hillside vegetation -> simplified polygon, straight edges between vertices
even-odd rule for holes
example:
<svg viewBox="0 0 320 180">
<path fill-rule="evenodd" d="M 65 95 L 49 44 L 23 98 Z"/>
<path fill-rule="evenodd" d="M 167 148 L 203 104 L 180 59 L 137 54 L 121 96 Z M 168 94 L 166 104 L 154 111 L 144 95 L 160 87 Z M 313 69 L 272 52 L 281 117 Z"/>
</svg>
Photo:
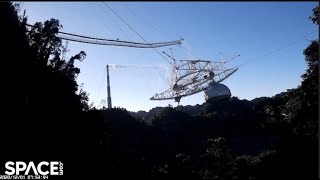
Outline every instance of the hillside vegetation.
<svg viewBox="0 0 320 180">
<path fill-rule="evenodd" d="M 318 68 L 319 52 L 319 40 L 312 41 L 303 52 L 308 67 L 299 86 L 271 97 L 262 97 L 247 101 L 234 97 L 215 103 L 206 103 L 194 106 L 158 107 L 146 112 L 129 112 L 122 108 L 104 109 L 95 109 L 88 105 L 88 94 L 79 87 L 75 79 L 81 70 L 74 66 L 74 61 L 85 57 L 86 53 L 82 51 L 68 59 L 62 59 L 62 47 L 61 40 L 55 36 L 62 27 L 57 18 L 34 24 L 29 31 L 26 25 L 27 17 L 18 16 L 19 7 L 8 2 L 0 3 L 2 42 L 2 66 L 9 71 L 2 71 L 3 93 L 1 125 L 2 159 L 14 161 L 58 160 L 64 162 L 65 176 L 72 178 L 138 179 L 267 179 L 281 178 L 316 179 L 318 167 L 318 94 L 319 72 Z M 314 24 L 319 25 L 319 6 L 311 14 L 310 19 Z"/>
</svg>

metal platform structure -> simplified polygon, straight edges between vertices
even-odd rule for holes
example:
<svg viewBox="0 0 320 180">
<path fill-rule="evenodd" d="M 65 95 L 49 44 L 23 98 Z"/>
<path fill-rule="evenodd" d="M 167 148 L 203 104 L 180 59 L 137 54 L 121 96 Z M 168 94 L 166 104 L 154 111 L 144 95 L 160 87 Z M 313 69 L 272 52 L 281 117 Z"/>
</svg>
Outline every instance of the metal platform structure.
<svg viewBox="0 0 320 180">
<path fill-rule="evenodd" d="M 210 87 L 211 83 L 219 83 L 226 79 L 238 70 L 236 67 L 232 68 L 228 68 L 225 66 L 226 62 L 219 62 L 204 60 L 176 60 L 171 56 L 164 52 L 162 52 L 172 59 L 174 63 L 173 66 L 170 88 L 163 92 L 159 94 L 155 94 L 150 100 L 166 100 L 173 99 L 179 103 L 181 98 L 187 96 L 195 94 L 199 92 L 207 90 Z"/>
</svg>

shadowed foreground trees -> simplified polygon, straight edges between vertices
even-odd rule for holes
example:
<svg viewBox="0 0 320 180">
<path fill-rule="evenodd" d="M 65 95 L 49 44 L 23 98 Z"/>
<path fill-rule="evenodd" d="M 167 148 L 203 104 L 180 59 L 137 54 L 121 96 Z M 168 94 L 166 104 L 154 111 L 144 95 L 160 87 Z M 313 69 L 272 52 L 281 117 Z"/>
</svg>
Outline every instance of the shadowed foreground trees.
<svg viewBox="0 0 320 180">
<path fill-rule="evenodd" d="M 1 123 L 2 160 L 20 161 L 51 160 L 64 161 L 64 175 L 72 178 L 81 177 L 115 179 L 258 179 L 291 178 L 317 179 L 318 107 L 318 90 L 319 76 L 318 72 L 319 40 L 312 41 L 304 52 L 308 68 L 299 87 L 287 91 L 270 98 L 265 97 L 257 98 L 251 101 L 241 100 L 235 97 L 218 102 L 220 103 L 198 105 L 195 110 L 185 110 L 181 107 L 176 108 L 168 107 L 148 118 L 148 123 L 141 118 L 136 119 L 124 109 L 90 109 L 87 103 L 88 99 L 87 93 L 80 89 L 75 79 L 81 70 L 74 66 L 74 60 L 82 59 L 87 55 L 82 51 L 67 60 L 61 58 L 62 47 L 61 40 L 54 35 L 62 28 L 58 20 L 53 19 L 40 23 L 35 23 L 31 29 L 26 27 L 27 18 L 17 16 L 17 11 L 11 3 L 0 3 L 0 22 L 4 25 L 1 29 L 2 43 L 1 53 L 2 67 L 9 71 L 1 71 L 3 85 Z M 310 19 L 317 24 L 318 7 Z"/>
<path fill-rule="evenodd" d="M 317 179 L 318 162 L 318 92 L 319 74 L 318 70 L 319 46 L 319 40 L 311 42 L 304 51 L 305 59 L 308 66 L 306 73 L 302 75 L 302 83 L 298 87 L 276 95 L 270 98 L 257 98 L 251 101 L 241 100 L 234 97 L 215 104 L 202 104 L 202 112 L 194 114 L 185 113 L 182 107 L 176 108 L 169 107 L 165 108 L 153 118 L 148 117 L 148 121 L 151 125 L 147 126 L 141 121 L 141 117 L 136 121 L 128 116 L 128 112 L 117 110 L 117 114 L 124 114 L 108 119 L 111 126 L 120 120 L 115 117 L 124 117 L 125 113 L 129 122 L 134 126 L 117 126 L 112 133 L 111 146 L 117 147 L 116 143 L 121 143 L 122 150 L 130 150 L 130 157 L 136 157 L 135 162 L 129 161 L 137 166 L 138 162 L 149 166 L 139 166 L 140 171 L 145 168 L 145 179 L 258 179 L 273 179 L 282 178 Z M 135 149 L 132 144 L 133 140 L 129 138 L 123 138 L 118 142 L 117 136 L 121 137 L 125 134 L 129 134 L 141 143 Z M 310 19 L 317 24 L 318 6 Z M 146 137 L 151 137 L 152 143 L 145 143 Z M 144 125 L 136 133 L 139 122 Z M 122 165 L 117 168 L 123 169 L 132 168 Z M 122 158 L 123 165 L 128 159 Z M 145 132 L 142 136 L 139 132 Z M 141 152 L 153 152 L 149 154 Z M 118 157 L 124 155 L 120 153 Z"/>
<path fill-rule="evenodd" d="M 27 18 L 17 16 L 17 10 L 10 2 L 0 3 L 0 21 L 3 26 L 1 29 L 2 46 L 1 51 L 2 67 L 1 76 L 3 91 L 1 113 L 1 142 L 3 146 L 1 154 L 1 160 L 20 161 L 26 161 L 45 160 L 49 161 L 56 160 L 65 162 L 65 168 L 71 170 L 75 167 L 82 167 L 76 163 L 85 162 L 86 158 L 80 157 L 77 154 L 86 154 L 91 155 L 95 152 L 99 152 L 101 146 L 106 143 L 101 140 L 105 136 L 103 122 L 103 117 L 100 112 L 94 111 L 89 111 L 87 94 L 82 90 L 78 93 L 79 89 L 76 80 L 77 76 L 81 70 L 74 66 L 74 61 L 82 58 L 86 55 L 83 51 L 67 60 L 61 58 L 62 47 L 61 40 L 55 36 L 61 27 L 57 19 L 53 19 L 40 23 L 35 23 L 31 29 L 26 26 Z M 70 175 L 73 171 L 66 171 L 65 175 Z"/>
</svg>

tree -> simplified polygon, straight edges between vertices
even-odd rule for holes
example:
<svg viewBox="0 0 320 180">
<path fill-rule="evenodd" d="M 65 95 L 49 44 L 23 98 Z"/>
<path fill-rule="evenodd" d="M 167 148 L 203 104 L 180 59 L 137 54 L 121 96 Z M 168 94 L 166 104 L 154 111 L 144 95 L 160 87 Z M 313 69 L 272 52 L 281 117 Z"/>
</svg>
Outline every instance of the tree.
<svg viewBox="0 0 320 180">
<path fill-rule="evenodd" d="M 313 23 L 319 25 L 319 5 L 317 6 L 313 9 L 313 13 L 309 18 Z"/>
<path fill-rule="evenodd" d="M 60 58 L 62 50 L 61 40 L 55 36 L 62 27 L 57 19 L 51 19 L 43 23 L 37 22 L 30 28 L 26 28 L 27 20 L 27 16 L 19 17 L 17 8 L 11 2 L 0 3 L 0 21 L 4 26 L 1 28 L 2 42 L 6 46 L 2 46 L 2 66 L 10 71 L 2 71 L 3 84 L 5 92 L 3 98 L 2 117 L 1 126 L 6 128 L 1 132 L 2 142 L 9 146 L 3 153 L 7 153 L 8 158 L 13 156 L 16 158 L 35 158 L 45 154 L 41 159 L 55 156 L 63 159 L 71 157 L 75 151 L 86 152 L 93 152 L 99 147 L 87 145 L 94 144 L 108 132 L 99 123 L 103 122 L 103 117 L 86 111 L 88 111 L 88 94 L 82 90 L 77 94 L 78 86 L 76 79 L 81 70 L 74 66 L 74 60 L 82 60 L 86 55 L 84 50 L 74 56 L 68 61 Z M 12 152 L 25 146 L 29 148 L 25 148 L 22 153 L 16 154 Z M 15 136 L 6 136 L 14 132 Z M 34 143 L 34 147 L 29 145 Z M 6 100 L 5 96 L 10 97 Z M 91 134 L 97 134 L 93 137 Z"/>
<path fill-rule="evenodd" d="M 201 170 L 200 175 L 204 179 L 231 179 L 233 172 L 233 165 L 234 167 L 233 156 L 230 150 L 227 146 L 226 143 L 226 139 L 221 137 L 219 137 L 212 139 L 208 139 L 208 144 L 207 148 L 206 153 L 203 157 L 208 160 L 207 167 L 203 170 Z"/>
<path fill-rule="evenodd" d="M 292 178 L 300 178 L 315 179 L 317 176 L 317 160 L 318 152 L 317 154 L 318 137 L 319 133 L 318 128 L 318 101 L 319 97 L 318 93 L 319 77 L 319 70 L 318 72 L 319 64 L 319 40 L 313 40 L 303 52 L 305 56 L 307 67 L 306 73 L 301 76 L 303 80 L 300 86 L 297 87 L 288 91 L 285 96 L 286 101 L 283 104 L 276 107 L 281 112 L 277 112 L 269 108 L 270 109 L 269 118 L 271 118 L 274 125 L 273 127 L 279 127 L 279 129 L 281 140 L 277 147 L 277 149 L 279 161 L 273 161 L 275 167 L 283 168 L 278 174 L 279 177 Z M 309 19 L 314 23 L 319 25 L 319 6 L 313 9 L 313 14 Z"/>
<path fill-rule="evenodd" d="M 33 25 L 30 30 L 27 34 L 28 39 L 31 49 L 35 52 L 38 59 L 42 65 L 42 66 L 46 66 L 49 61 L 49 57 L 54 54 L 56 55 L 60 53 L 61 51 L 62 43 L 61 39 L 56 36 L 62 27 L 57 19 L 51 19 L 44 22 L 45 23 L 38 22 Z"/>
<path fill-rule="evenodd" d="M 289 123 L 289 125 L 292 129 L 292 133 L 301 136 L 311 136 L 315 139 L 318 135 L 318 101 L 319 97 L 318 93 L 319 77 L 319 40 L 313 40 L 309 45 L 304 51 L 305 59 L 308 66 L 307 67 L 306 73 L 301 76 L 303 80 L 299 87 L 289 92 L 290 99 L 286 103 L 282 112 L 285 116 L 283 119 L 284 121 Z M 315 20 L 314 18 L 319 16 L 319 7 L 317 6 L 313 11 L 313 15 L 309 17 L 315 24 L 318 24 L 318 18 Z"/>
</svg>

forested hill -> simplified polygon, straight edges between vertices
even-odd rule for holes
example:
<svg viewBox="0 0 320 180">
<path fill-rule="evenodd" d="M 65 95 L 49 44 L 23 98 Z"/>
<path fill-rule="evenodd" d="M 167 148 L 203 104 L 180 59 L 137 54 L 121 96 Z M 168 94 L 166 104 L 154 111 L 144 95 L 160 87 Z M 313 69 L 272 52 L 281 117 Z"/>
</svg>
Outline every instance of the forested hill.
<svg viewBox="0 0 320 180">
<path fill-rule="evenodd" d="M 124 137 L 120 142 L 124 144 L 128 144 L 127 140 L 131 136 L 136 136 L 137 144 L 146 138 L 162 136 L 158 141 L 154 138 L 154 142 L 159 142 L 166 144 L 161 146 L 156 150 L 162 153 L 169 147 L 177 146 L 180 150 L 179 152 L 200 153 L 202 149 L 206 146 L 207 139 L 214 137 L 223 137 L 227 138 L 230 147 L 234 153 L 241 154 L 258 154 L 270 148 L 279 141 L 280 135 L 278 131 L 270 132 L 265 126 L 272 124 L 269 113 L 280 106 L 283 106 L 288 99 L 287 93 L 282 93 L 270 98 L 257 98 L 251 101 L 243 100 L 233 97 L 230 99 L 226 99 L 214 104 L 206 103 L 202 105 L 190 106 L 185 107 L 179 106 L 175 108 L 171 107 L 157 107 L 147 112 L 128 112 L 124 109 L 102 110 L 106 114 L 106 120 L 115 131 L 121 131 L 120 135 L 128 134 L 128 137 Z M 121 119 L 119 115 L 112 117 L 108 115 L 116 112 L 122 114 Z M 284 117 L 283 113 L 279 111 L 275 116 Z M 142 143 L 136 147 L 142 147 L 147 144 Z M 177 153 L 175 150 L 172 155 Z"/>
<path fill-rule="evenodd" d="M 195 116 L 207 114 L 208 110 L 214 108 L 214 111 L 219 111 L 223 110 L 224 106 L 225 105 L 221 106 L 214 105 L 214 103 L 210 104 L 211 103 L 204 103 L 200 105 L 198 104 L 193 106 L 191 105 L 181 106 L 181 105 L 174 108 L 175 110 L 183 112 L 191 116 Z M 246 100 L 240 100 L 236 97 L 231 97 L 231 102 L 229 103 L 233 103 L 236 101 L 240 101 L 247 102 L 247 104 L 252 107 L 251 108 L 255 109 L 262 105 L 270 103 L 274 101 L 280 100 L 284 100 L 287 93 L 288 92 L 283 92 L 281 93 L 276 95 L 272 97 L 262 97 L 256 98 L 250 101 Z M 148 111 L 138 111 L 136 112 L 128 111 L 130 115 L 134 117 L 139 121 L 143 121 L 150 124 L 155 117 L 160 115 L 161 112 L 168 108 L 173 107 L 169 105 L 168 107 L 157 107 L 153 108 Z M 221 102 L 217 102 L 218 105 Z M 231 104 L 226 104 L 227 106 Z"/>
<path fill-rule="evenodd" d="M 28 16 L 18 16 L 19 6 L 6 2 L 0 4 L 0 16 L 2 43 L 1 51 L 2 67 L 1 75 L 3 86 L 0 136 L 1 138 L 0 175 L 4 174 L 4 163 L 8 161 L 62 161 L 64 165 L 63 179 L 146 179 L 150 180 L 171 179 L 318 179 L 318 126 L 319 40 L 312 40 L 303 52 L 308 67 L 302 77 L 301 85 L 269 98 L 263 97 L 248 101 L 234 97 L 214 103 L 207 103 L 195 106 L 155 108 L 149 111 L 133 113 L 121 108 L 104 109 L 96 109 L 89 106 L 87 93 L 78 86 L 76 79 L 81 70 L 74 66 L 74 62 L 86 56 L 85 50 L 73 55 L 70 59 L 64 59 L 61 53 L 63 48 L 61 40 L 55 36 L 62 26 L 56 18 L 33 24 L 32 29 L 26 26 Z M 310 13 L 310 21 L 319 26 L 319 6 Z"/>
</svg>

